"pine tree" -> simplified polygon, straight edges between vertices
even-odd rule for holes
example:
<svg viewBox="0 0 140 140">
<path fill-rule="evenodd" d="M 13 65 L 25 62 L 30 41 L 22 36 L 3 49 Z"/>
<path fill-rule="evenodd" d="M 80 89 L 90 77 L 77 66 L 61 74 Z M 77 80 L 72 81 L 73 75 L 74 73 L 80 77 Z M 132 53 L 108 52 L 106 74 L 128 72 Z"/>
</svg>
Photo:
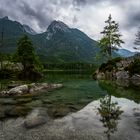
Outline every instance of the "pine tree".
<svg viewBox="0 0 140 140">
<path fill-rule="evenodd" d="M 23 67 L 23 71 L 20 72 L 18 76 L 21 79 L 36 80 L 40 79 L 42 76 L 41 72 L 40 74 L 40 69 L 42 68 L 39 62 L 39 60 L 36 54 L 35 53 L 31 40 L 29 39 L 27 35 L 25 35 L 19 40 L 17 45 L 18 45 L 17 51 L 14 57 L 16 61 L 20 62 L 21 64 L 22 62 Z"/>
<path fill-rule="evenodd" d="M 139 47 L 134 47 L 134 49 L 140 49 L 140 28 L 139 26 L 139 30 L 137 34 L 136 33 L 136 38 L 134 42 L 135 45 Z"/>
<path fill-rule="evenodd" d="M 117 23 L 113 20 L 112 19 L 111 15 L 109 15 L 108 20 L 104 22 L 107 24 L 104 28 L 104 30 L 100 33 L 103 34 L 103 38 L 102 36 L 101 40 L 99 40 L 99 44 L 98 44 L 101 50 L 101 53 L 108 56 L 110 60 L 111 58 L 112 60 L 112 52 L 113 50 L 117 50 L 117 47 L 121 47 L 121 44 L 124 43 L 120 38 L 122 36 L 119 32 L 119 24 Z"/>
<path fill-rule="evenodd" d="M 22 63 L 24 70 L 32 69 L 36 69 L 39 65 L 39 62 L 37 56 L 36 57 L 35 53 L 31 40 L 27 37 L 29 36 L 25 35 L 21 38 L 20 38 L 17 45 L 18 45 L 17 51 L 15 55 L 15 57 L 17 61 Z"/>
</svg>

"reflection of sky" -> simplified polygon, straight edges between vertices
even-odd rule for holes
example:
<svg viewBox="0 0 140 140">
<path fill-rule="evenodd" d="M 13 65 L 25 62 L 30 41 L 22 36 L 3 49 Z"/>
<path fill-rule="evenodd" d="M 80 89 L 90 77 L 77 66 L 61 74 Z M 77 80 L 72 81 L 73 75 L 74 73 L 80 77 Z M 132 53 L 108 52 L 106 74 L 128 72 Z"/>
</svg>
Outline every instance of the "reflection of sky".
<svg viewBox="0 0 140 140">
<path fill-rule="evenodd" d="M 131 112 L 133 108 L 140 108 L 140 104 L 138 104 L 133 101 L 123 98 L 118 98 L 112 97 L 112 101 L 114 101 L 118 102 L 118 105 L 121 106 L 121 109 L 128 113 L 130 110 Z"/>
<path fill-rule="evenodd" d="M 83 134 L 86 133 L 91 133 L 100 139 L 104 138 L 104 133 L 105 129 L 100 121 L 100 115 L 98 112 L 97 108 L 98 108 L 100 104 L 99 100 L 96 101 L 94 101 L 89 104 L 84 108 L 78 112 L 65 117 L 65 118 L 61 120 L 66 122 L 64 123 L 67 123 L 71 125 L 75 128 L 78 128 Z M 121 98 L 117 98 L 112 96 L 112 101 L 114 102 L 118 102 L 118 106 L 120 106 L 122 111 L 124 111 L 120 117 L 122 119 L 118 121 L 118 131 L 113 134 L 113 137 L 119 139 L 117 140 L 121 140 L 120 139 L 116 137 L 118 136 L 125 139 L 125 137 L 133 137 L 133 140 L 138 140 L 138 138 L 140 138 L 139 130 L 138 132 L 139 127 L 136 123 L 137 119 L 134 115 L 134 113 L 138 113 L 140 118 L 140 104 L 138 104 L 134 102 L 127 99 Z M 136 134 L 135 135 L 135 136 L 132 135 Z M 74 121 L 74 125 L 73 123 Z M 85 129 L 86 127 L 86 131 Z M 99 135 L 100 133 L 100 137 Z"/>
</svg>

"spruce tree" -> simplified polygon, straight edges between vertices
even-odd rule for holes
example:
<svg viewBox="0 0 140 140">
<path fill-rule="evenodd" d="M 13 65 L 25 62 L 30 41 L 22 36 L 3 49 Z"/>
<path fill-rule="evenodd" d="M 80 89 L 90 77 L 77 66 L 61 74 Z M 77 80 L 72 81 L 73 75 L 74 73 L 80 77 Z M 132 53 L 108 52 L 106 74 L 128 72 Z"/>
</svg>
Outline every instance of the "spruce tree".
<svg viewBox="0 0 140 140">
<path fill-rule="evenodd" d="M 17 51 L 15 57 L 17 61 L 22 63 L 24 70 L 34 69 L 38 68 L 39 64 L 38 58 L 36 54 L 35 53 L 31 40 L 29 39 L 27 35 L 25 35 L 21 38 L 20 38 L 17 45 L 18 45 Z"/>
<path fill-rule="evenodd" d="M 101 53 L 108 56 L 109 59 L 112 59 L 112 52 L 113 50 L 117 50 L 118 47 L 121 47 L 121 44 L 124 43 L 120 38 L 122 36 L 119 32 L 119 24 L 117 23 L 113 20 L 112 19 L 111 15 L 109 15 L 108 20 L 104 22 L 107 24 L 104 28 L 104 30 L 100 33 L 103 34 L 103 37 L 100 39 L 98 44 L 101 50 Z"/>
</svg>

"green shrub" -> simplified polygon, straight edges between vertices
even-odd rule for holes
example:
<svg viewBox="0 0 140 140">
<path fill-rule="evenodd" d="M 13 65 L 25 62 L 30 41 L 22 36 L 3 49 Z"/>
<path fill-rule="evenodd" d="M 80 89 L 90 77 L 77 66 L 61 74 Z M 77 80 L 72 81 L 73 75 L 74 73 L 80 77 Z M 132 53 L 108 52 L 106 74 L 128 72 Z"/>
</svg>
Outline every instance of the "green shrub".
<svg viewBox="0 0 140 140">
<path fill-rule="evenodd" d="M 99 68 L 99 70 L 100 72 L 111 71 L 114 69 L 112 68 L 116 68 L 116 63 L 121 61 L 123 59 L 120 57 L 116 57 L 118 58 L 115 58 L 111 60 L 110 59 L 107 63 L 103 63 Z"/>
<path fill-rule="evenodd" d="M 140 74 L 140 59 L 135 59 L 134 62 L 132 62 L 129 66 L 124 69 L 127 71 L 129 71 L 130 76 L 131 76 L 135 74 Z"/>
</svg>

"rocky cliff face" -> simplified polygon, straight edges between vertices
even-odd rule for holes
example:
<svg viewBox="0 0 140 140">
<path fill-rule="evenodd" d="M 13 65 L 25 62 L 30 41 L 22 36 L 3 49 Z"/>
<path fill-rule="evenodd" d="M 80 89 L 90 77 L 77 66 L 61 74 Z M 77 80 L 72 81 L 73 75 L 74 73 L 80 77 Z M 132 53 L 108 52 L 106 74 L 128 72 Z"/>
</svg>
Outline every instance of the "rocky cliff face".
<svg viewBox="0 0 140 140">
<path fill-rule="evenodd" d="M 111 60 L 106 63 L 103 63 L 97 71 L 93 74 L 93 78 L 96 79 L 100 80 L 111 79 L 123 79 L 136 80 L 140 80 L 140 70 L 139 72 L 140 66 L 140 57 L 139 55 L 135 55 L 137 56 L 126 58 L 119 58 Z"/>
</svg>

